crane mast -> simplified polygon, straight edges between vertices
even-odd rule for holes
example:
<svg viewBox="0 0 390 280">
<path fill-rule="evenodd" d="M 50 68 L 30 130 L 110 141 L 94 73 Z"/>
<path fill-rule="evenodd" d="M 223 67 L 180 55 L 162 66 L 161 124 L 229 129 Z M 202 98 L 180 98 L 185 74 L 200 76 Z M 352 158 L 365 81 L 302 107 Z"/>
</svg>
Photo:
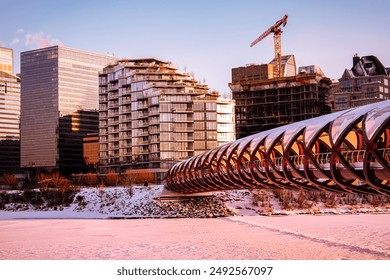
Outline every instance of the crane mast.
<svg viewBox="0 0 390 280">
<path fill-rule="evenodd" d="M 274 48 L 276 67 L 276 75 L 277 77 L 281 77 L 283 76 L 283 72 L 281 62 L 282 53 L 281 44 L 281 35 L 283 31 L 282 32 L 281 26 L 284 26 L 283 27 L 287 24 L 287 20 L 288 16 L 286 13 L 283 18 L 279 20 L 273 25 L 269 28 L 261 35 L 255 40 L 251 43 L 250 47 L 252 47 L 269 35 L 269 34 L 274 33 Z"/>
</svg>

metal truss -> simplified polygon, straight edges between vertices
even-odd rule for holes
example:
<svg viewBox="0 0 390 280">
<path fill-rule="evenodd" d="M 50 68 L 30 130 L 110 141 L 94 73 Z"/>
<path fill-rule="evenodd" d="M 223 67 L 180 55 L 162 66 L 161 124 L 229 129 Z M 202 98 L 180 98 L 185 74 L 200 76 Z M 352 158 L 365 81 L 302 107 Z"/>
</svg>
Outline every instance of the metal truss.
<svg viewBox="0 0 390 280">
<path fill-rule="evenodd" d="M 165 188 L 184 194 L 202 192 L 244 189 L 284 189 L 342 191 L 390 195 L 390 100 L 346 110 L 287 125 L 249 136 L 211 150 L 175 164 L 168 172 L 165 181 Z"/>
</svg>

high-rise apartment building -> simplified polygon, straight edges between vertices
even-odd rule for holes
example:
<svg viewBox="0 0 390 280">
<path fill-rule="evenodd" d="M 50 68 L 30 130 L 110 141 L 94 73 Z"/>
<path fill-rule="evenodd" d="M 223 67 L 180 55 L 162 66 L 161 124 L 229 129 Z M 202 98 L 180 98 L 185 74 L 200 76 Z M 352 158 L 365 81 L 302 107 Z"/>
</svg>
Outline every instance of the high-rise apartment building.
<svg viewBox="0 0 390 280">
<path fill-rule="evenodd" d="M 235 110 L 236 124 L 236 134 L 238 139 L 256 133 L 274 128 L 283 125 L 319 116 L 331 112 L 328 103 L 328 92 L 331 84 L 331 80 L 325 76 L 319 67 L 314 65 L 301 67 L 298 68 L 298 74 L 296 74 L 295 65 L 295 60 L 293 55 L 288 55 L 282 57 L 282 66 L 284 77 L 274 77 L 274 64 L 252 65 L 232 69 L 232 81 L 229 85 L 232 91 L 233 98 L 236 102 Z"/>
<path fill-rule="evenodd" d="M 193 123 L 194 133 L 194 140 L 196 141 L 196 145 L 194 145 L 194 155 L 197 155 L 213 148 L 219 146 L 235 141 L 235 111 L 234 113 L 235 103 L 233 100 L 220 98 L 216 95 L 202 96 L 193 98 L 194 125 Z"/>
<path fill-rule="evenodd" d="M 19 130 L 20 112 L 20 78 L 7 71 L 0 70 L 0 173 L 14 173 L 18 171 L 20 166 L 20 134 Z"/>
<path fill-rule="evenodd" d="M 332 95 L 331 96 L 332 111 L 337 111 L 364 105 L 385 100 L 390 98 L 390 68 L 385 68 L 378 58 L 374 56 L 366 56 L 360 57 L 356 55 L 353 58 L 353 65 L 351 69 L 346 69 L 336 85 L 334 86 Z"/>
<path fill-rule="evenodd" d="M 84 164 L 83 155 L 83 137 L 88 133 L 98 133 L 99 80 L 98 73 L 107 65 L 116 61 L 115 57 L 59 46 L 54 46 L 21 53 L 21 168 L 45 168 L 49 170 L 58 169 L 65 174 L 82 171 L 81 169 Z"/>
<path fill-rule="evenodd" d="M 175 163 L 234 139 L 234 102 L 220 99 L 218 93 L 210 93 L 207 85 L 201 84 L 187 73 L 182 73 L 169 63 L 152 58 L 136 59 L 121 60 L 117 64 L 106 67 L 100 75 L 100 129 L 99 134 L 100 140 L 100 165 L 101 171 L 122 171 L 126 169 L 152 169 L 161 174 L 166 171 Z M 223 139 L 218 137 L 218 129 L 226 133 Z"/>
<path fill-rule="evenodd" d="M 6 48 L 2 47 L 0 47 L 0 71 L 3 71 L 9 73 L 13 73 L 13 49 Z"/>
<path fill-rule="evenodd" d="M 219 147 L 225 144 L 230 143 L 236 140 L 235 116 L 235 101 L 231 99 L 218 98 L 216 102 L 217 102 L 217 142 Z"/>
</svg>

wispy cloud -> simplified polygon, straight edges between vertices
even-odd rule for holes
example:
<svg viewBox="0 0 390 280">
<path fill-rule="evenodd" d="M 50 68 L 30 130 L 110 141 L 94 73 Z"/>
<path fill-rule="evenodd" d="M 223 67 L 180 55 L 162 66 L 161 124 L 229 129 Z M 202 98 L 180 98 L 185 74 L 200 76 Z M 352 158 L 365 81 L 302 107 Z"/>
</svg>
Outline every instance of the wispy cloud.
<svg viewBox="0 0 390 280">
<path fill-rule="evenodd" d="M 23 28 L 19 28 L 16 32 L 18 34 L 23 34 L 24 33 L 24 29 Z"/>
<path fill-rule="evenodd" d="M 16 37 L 12 40 L 11 44 L 12 46 L 17 45 L 20 41 L 20 39 Z"/>
<path fill-rule="evenodd" d="M 43 32 L 38 32 L 40 33 L 35 33 L 33 34 L 29 33 L 25 34 L 25 45 L 28 46 L 35 46 L 40 48 L 49 47 L 55 45 L 63 45 L 63 44 L 60 40 L 56 38 L 52 38 L 50 34 L 46 34 Z"/>
</svg>

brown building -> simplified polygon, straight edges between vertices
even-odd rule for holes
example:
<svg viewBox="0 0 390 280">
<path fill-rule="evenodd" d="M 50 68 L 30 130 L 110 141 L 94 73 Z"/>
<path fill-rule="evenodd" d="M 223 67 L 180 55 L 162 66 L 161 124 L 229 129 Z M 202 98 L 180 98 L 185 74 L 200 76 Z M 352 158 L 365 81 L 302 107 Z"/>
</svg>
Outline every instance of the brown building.
<svg viewBox="0 0 390 280">
<path fill-rule="evenodd" d="M 331 112 L 327 104 L 328 93 L 331 83 L 330 79 L 326 77 L 319 67 L 313 65 L 298 68 L 298 75 L 295 70 L 295 59 L 293 55 L 289 55 L 282 58 L 282 66 L 284 77 L 274 78 L 274 67 L 273 63 L 261 65 L 252 65 L 232 69 L 232 81 L 229 85 L 232 91 L 233 98 L 236 102 L 235 112 L 236 114 L 236 135 L 237 139 L 256 133 L 274 128 L 283 125 L 319 116 Z"/>
<path fill-rule="evenodd" d="M 338 111 L 364 105 L 389 99 L 390 97 L 390 79 L 389 75 L 390 73 L 389 68 L 384 67 L 377 57 L 373 56 L 364 56 L 360 58 L 356 54 L 353 58 L 353 65 L 350 70 L 346 69 L 338 82 L 333 87 L 331 97 L 332 111 Z"/>
<path fill-rule="evenodd" d="M 92 166 L 92 167 L 96 168 L 99 162 L 99 137 L 98 133 L 91 133 L 83 137 L 83 152 L 85 164 L 88 166 Z"/>
</svg>

